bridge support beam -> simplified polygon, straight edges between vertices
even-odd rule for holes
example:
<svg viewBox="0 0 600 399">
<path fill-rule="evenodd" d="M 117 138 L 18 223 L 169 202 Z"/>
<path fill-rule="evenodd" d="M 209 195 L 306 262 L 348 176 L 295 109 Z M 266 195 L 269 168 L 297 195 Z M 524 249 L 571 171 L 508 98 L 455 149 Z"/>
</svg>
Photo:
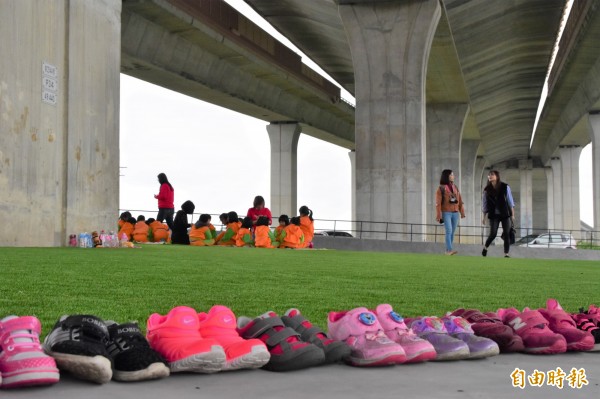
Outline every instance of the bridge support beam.
<svg viewBox="0 0 600 399">
<path fill-rule="evenodd" d="M 588 116 L 590 138 L 592 142 L 592 162 L 593 176 L 592 174 L 593 182 L 593 193 L 594 231 L 600 231 L 600 114 L 595 113 Z"/>
<path fill-rule="evenodd" d="M 68 235 L 87 231 L 114 228 L 118 214 L 119 192 L 119 108 L 121 16 L 121 0 L 85 1 L 81 0 L 42 2 L 36 0 L 0 1 L 0 189 L 0 219 L 10 222 L 11 228 L 0 229 L 0 246 L 61 246 L 67 243 Z"/>
<path fill-rule="evenodd" d="M 554 224 L 554 228 L 558 230 L 564 230 L 563 217 L 563 195 L 562 191 L 564 190 L 563 185 L 563 180 L 562 165 L 561 161 L 559 157 L 553 157 L 550 162 L 551 167 L 552 171 L 553 181 L 552 187 L 553 195 L 553 203 L 554 205 L 552 210 L 553 214 Z"/>
<path fill-rule="evenodd" d="M 561 146 L 559 149 L 562 173 L 562 186 L 559 186 L 559 189 L 562 193 L 563 224 L 562 229 L 569 231 L 574 230 L 578 232 L 581 228 L 580 213 L 579 178 L 579 159 L 582 148 L 578 146 Z M 558 188 L 555 185 L 555 190 Z"/>
<path fill-rule="evenodd" d="M 533 185 L 532 160 L 519 160 L 518 167 L 519 167 L 520 185 L 518 206 L 515 206 L 515 210 L 519 210 L 520 219 L 519 220 L 520 236 L 522 237 L 531 233 L 533 226 Z M 517 202 L 516 198 L 513 199 Z"/>
<path fill-rule="evenodd" d="M 547 193 L 547 227 L 550 231 L 556 229 L 555 224 L 555 214 L 554 210 L 555 206 L 554 201 L 555 195 L 554 180 L 554 176 L 553 169 L 550 167 L 545 168 Z"/>
<path fill-rule="evenodd" d="M 441 7 L 437 0 L 410 0 L 399 2 L 374 2 L 353 4 L 342 0 L 339 6 L 339 12 L 346 31 L 353 58 L 356 86 L 356 202 L 357 220 L 421 224 L 426 223 L 426 197 L 422 194 L 428 192 L 426 185 L 425 130 L 425 83 L 428 58 L 436 28 L 441 15 Z M 371 238 L 415 239 L 406 235 L 409 226 L 392 225 L 405 231 L 394 232 L 370 233 Z M 381 230 L 382 225 L 374 226 L 370 230 Z M 418 226 L 414 233 L 420 234 L 423 230 Z"/>
<path fill-rule="evenodd" d="M 290 217 L 297 214 L 297 150 L 301 129 L 298 123 L 293 122 L 291 123 L 272 123 L 266 126 L 269 137 L 271 146 L 271 195 L 270 208 L 274 217 L 277 217 L 282 214 L 286 214 Z"/>
<path fill-rule="evenodd" d="M 478 190 L 475 186 L 475 182 L 474 177 L 476 174 L 477 151 L 478 153 L 480 145 L 480 140 L 462 140 L 461 147 L 461 168 L 458 182 L 465 205 L 466 218 L 459 224 L 473 227 L 467 228 L 461 228 L 461 233 L 466 236 L 461 242 L 464 243 L 479 243 L 478 237 L 479 229 L 474 226 L 479 226 L 480 218 L 474 218 L 473 210 L 476 208 L 475 201 L 475 194 Z"/>
</svg>

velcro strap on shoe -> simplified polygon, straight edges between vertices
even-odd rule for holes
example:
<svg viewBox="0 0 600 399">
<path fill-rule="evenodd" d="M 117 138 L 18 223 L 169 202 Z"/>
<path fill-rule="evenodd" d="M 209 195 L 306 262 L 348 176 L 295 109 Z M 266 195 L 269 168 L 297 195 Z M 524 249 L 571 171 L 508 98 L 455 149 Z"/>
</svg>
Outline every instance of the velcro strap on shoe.
<svg viewBox="0 0 600 399">
<path fill-rule="evenodd" d="M 299 334 L 293 329 L 289 327 L 288 327 L 276 332 L 267 339 L 266 344 L 271 347 L 276 345 L 280 343 L 286 339 L 293 336 L 299 337 Z"/>
<path fill-rule="evenodd" d="M 35 317 L 31 316 L 22 316 L 22 317 L 11 319 L 3 323 L 4 329 L 6 331 L 9 333 L 16 330 L 31 330 L 39 335 L 41 330 L 41 324 L 39 320 Z"/>
<path fill-rule="evenodd" d="M 95 337 L 101 339 L 107 339 L 109 334 L 108 335 L 108 330 L 102 319 L 95 316 L 89 315 L 78 315 L 74 316 L 70 316 L 61 322 L 63 329 L 67 329 L 80 328 L 84 336 L 84 337 L 89 336 Z"/>
<path fill-rule="evenodd" d="M 261 319 L 255 319 L 253 324 L 244 334 L 245 339 L 252 338 L 258 338 L 267 331 L 272 328 L 278 326 L 285 327 L 283 321 L 277 316 L 270 317 Z"/>
<path fill-rule="evenodd" d="M 507 322 L 507 324 L 520 334 L 533 328 L 540 325 L 544 325 L 545 329 L 550 324 L 537 310 L 532 310 L 523 312 L 518 316 Z"/>
</svg>

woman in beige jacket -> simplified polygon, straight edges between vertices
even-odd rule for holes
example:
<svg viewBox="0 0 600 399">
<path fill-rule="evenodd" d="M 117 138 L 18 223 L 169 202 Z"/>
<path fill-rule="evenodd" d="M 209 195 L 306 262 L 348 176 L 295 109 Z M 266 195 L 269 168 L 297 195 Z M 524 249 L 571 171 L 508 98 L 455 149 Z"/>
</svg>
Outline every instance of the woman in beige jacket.
<svg viewBox="0 0 600 399">
<path fill-rule="evenodd" d="M 459 218 L 465 218 L 464 204 L 458 188 L 454 183 L 454 175 L 452 170 L 447 169 L 442 172 L 440 180 L 440 185 L 436 193 L 436 220 L 444 224 L 445 232 L 446 255 L 453 255 L 457 253 L 453 248 L 453 241 Z"/>
</svg>

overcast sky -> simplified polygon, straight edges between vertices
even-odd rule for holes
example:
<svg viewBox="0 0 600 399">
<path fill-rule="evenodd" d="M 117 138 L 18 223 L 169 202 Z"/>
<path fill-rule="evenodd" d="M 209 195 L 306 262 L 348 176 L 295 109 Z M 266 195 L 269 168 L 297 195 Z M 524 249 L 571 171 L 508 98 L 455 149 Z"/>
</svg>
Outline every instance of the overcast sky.
<svg viewBox="0 0 600 399">
<path fill-rule="evenodd" d="M 166 174 L 175 189 L 175 210 L 188 198 L 196 204 L 196 212 L 216 214 L 233 210 L 244 215 L 256 195 L 264 196 L 270 208 L 270 145 L 265 122 L 145 82 L 125 75 L 121 75 L 120 154 L 121 173 L 120 184 L 120 209 L 145 210 L 146 217 L 156 217 L 157 203 L 153 196 L 160 189 L 156 176 L 161 172 Z M 298 146 L 298 206 L 307 205 L 314 211 L 316 219 L 351 219 L 351 202 L 350 162 L 347 149 L 301 134 Z M 591 156 L 591 145 L 582 150 L 580 165 L 581 220 L 592 225 Z M 281 41 L 298 52 L 290 43 L 267 24 L 256 19 L 256 14 L 241 0 L 225 0 Z M 314 69 L 319 68 L 302 54 L 303 61 Z M 332 227 L 317 224 L 317 229 Z M 141 212 L 133 212 L 134 216 Z"/>
</svg>

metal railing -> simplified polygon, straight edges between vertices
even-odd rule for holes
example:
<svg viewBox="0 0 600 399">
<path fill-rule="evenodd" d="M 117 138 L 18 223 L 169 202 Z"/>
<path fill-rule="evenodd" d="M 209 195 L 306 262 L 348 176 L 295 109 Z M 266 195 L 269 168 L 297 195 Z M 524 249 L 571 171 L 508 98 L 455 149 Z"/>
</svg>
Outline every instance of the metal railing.
<svg viewBox="0 0 600 399">
<path fill-rule="evenodd" d="M 425 224 L 390 222 L 357 221 L 338 219 L 314 219 L 315 233 L 342 238 L 350 238 L 346 233 L 350 234 L 353 238 L 368 239 L 378 239 L 394 241 L 423 242 L 430 242 L 443 243 L 445 239 L 445 229 L 443 224 Z M 600 249 L 600 231 L 580 230 L 563 230 L 515 227 L 517 232 L 517 240 L 528 235 L 534 235 L 558 233 L 569 234 L 577 241 L 578 247 L 586 247 Z M 488 236 L 490 226 L 474 225 L 463 225 L 459 224 L 455 233 L 454 242 L 461 244 L 484 244 Z M 144 214 L 148 218 L 156 214 L 156 210 L 134 210 L 129 210 L 133 215 Z M 218 229 L 225 227 L 220 223 L 219 214 L 210 214 L 212 218 L 211 222 Z M 192 223 L 198 219 L 200 213 L 188 214 L 188 222 Z M 495 243 L 501 243 L 502 229 L 500 225 Z M 278 223 L 274 216 L 272 227 L 276 227 Z M 548 243 L 549 248 L 555 247 L 552 243 Z"/>
</svg>

